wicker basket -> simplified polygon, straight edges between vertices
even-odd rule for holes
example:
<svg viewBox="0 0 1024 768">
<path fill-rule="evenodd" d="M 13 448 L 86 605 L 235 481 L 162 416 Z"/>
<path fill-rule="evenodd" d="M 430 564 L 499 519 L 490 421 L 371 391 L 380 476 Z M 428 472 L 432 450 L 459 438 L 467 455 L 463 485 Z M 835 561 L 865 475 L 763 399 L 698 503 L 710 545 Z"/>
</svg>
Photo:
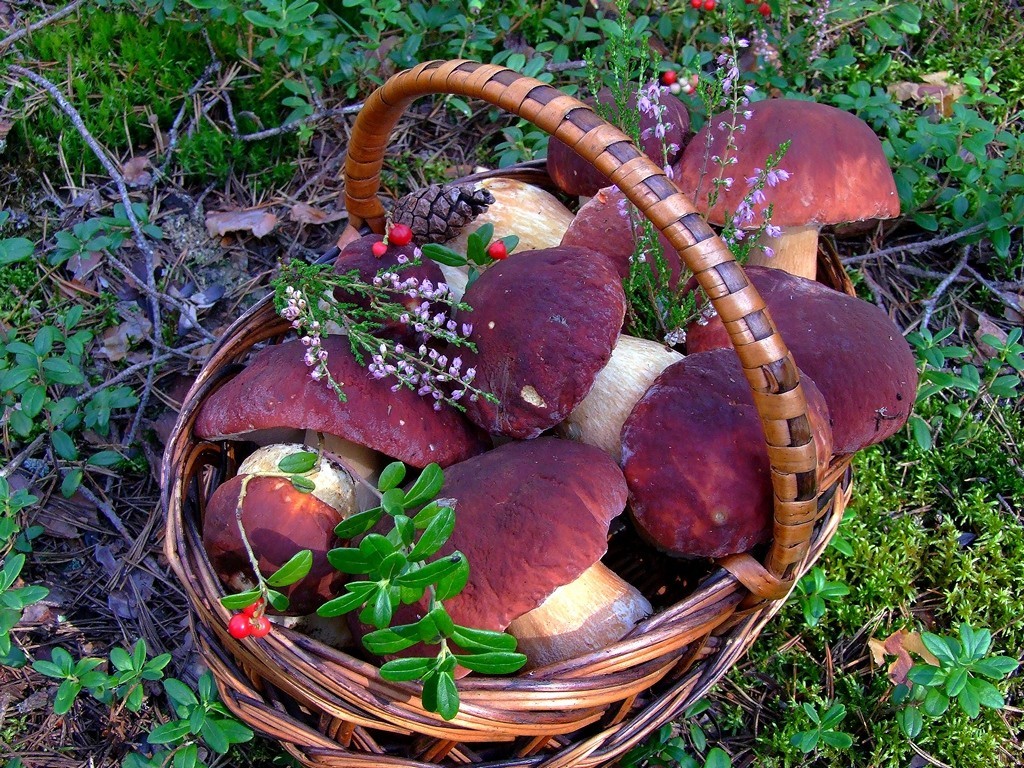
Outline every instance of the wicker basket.
<svg viewBox="0 0 1024 768">
<path fill-rule="evenodd" d="M 246 723 L 281 743 L 305 766 L 427 766 L 439 763 L 493 766 L 597 766 L 612 762 L 702 696 L 740 658 L 835 532 L 850 492 L 849 457 L 834 458 L 823 481 L 817 477 L 813 442 L 801 444 L 795 435 L 806 434 L 806 405 L 794 363 L 757 295 L 728 250 L 681 193 L 620 131 L 599 119 L 591 109 L 551 87 L 501 67 L 464 61 L 429 62 L 395 76 L 368 99 L 354 126 L 346 167 L 347 208 L 353 224 L 382 229 L 385 214 L 377 195 L 384 151 L 391 130 L 411 100 L 434 92 L 479 97 L 527 119 L 568 144 L 607 175 L 673 243 L 727 324 L 764 424 L 775 492 L 774 539 L 761 560 L 745 554 L 725 558 L 711 575 L 642 548 L 626 525 L 611 534 L 606 563 L 643 591 L 660 610 L 615 645 L 572 660 L 511 677 L 472 676 L 460 681 L 461 710 L 450 722 L 421 708 L 418 684 L 387 682 L 374 665 L 282 628 L 263 639 L 234 640 L 225 632 L 229 614 L 218 602 L 224 592 L 201 546 L 201 524 L 206 498 L 238 466 L 233 446 L 198 442 L 192 431 L 198 409 L 210 392 L 236 372 L 254 345 L 286 335 L 289 324 L 275 315 L 269 296 L 237 321 L 217 345 L 185 400 L 162 464 L 163 502 L 167 517 L 166 554 L 190 599 L 199 647 L 216 678 L 226 705 Z M 841 290 L 848 287 L 840 266 L 826 263 L 825 279 Z"/>
</svg>

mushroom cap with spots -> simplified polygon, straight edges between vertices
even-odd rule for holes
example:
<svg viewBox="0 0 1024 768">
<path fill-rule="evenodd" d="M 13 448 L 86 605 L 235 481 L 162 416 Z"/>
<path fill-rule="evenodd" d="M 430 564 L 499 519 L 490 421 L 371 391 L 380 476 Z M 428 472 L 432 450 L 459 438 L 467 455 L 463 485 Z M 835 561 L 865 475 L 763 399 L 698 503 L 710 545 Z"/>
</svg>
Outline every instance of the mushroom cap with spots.
<svg viewBox="0 0 1024 768">
<path fill-rule="evenodd" d="M 476 345 L 477 352 L 459 352 L 466 368 L 476 368 L 475 386 L 497 397 L 498 403 L 482 398 L 466 403 L 468 417 L 488 432 L 521 439 L 533 438 L 564 420 L 588 394 L 599 371 L 607 364 L 624 319 L 626 303 L 621 281 L 610 260 L 588 249 L 561 247 L 536 251 L 519 252 L 487 269 L 468 289 L 463 300 L 473 309 L 458 319 L 473 325 L 468 339 Z"/>
<path fill-rule="evenodd" d="M 882 309 L 865 301 L 834 290 L 820 283 L 772 269 L 749 266 L 743 270 L 760 295 L 799 368 L 813 379 L 828 403 L 836 454 L 849 454 L 881 441 L 898 431 L 908 420 L 917 393 L 918 372 L 914 354 L 901 332 Z M 732 345 L 719 316 L 715 315 L 709 319 L 692 323 L 687 329 L 687 351 L 691 353 Z"/>
<path fill-rule="evenodd" d="M 769 459 L 759 416 L 749 385 L 733 349 L 722 349 L 690 355 L 665 369 L 634 408 L 622 430 L 622 463 L 628 486 L 631 513 L 640 535 L 661 551 L 681 557 L 717 557 L 744 552 L 769 540 L 772 532 L 773 492 Z M 809 422 L 815 443 L 819 472 L 823 472 L 832 455 L 828 410 L 822 395 L 805 375 L 800 381 L 808 403 Z"/>
<path fill-rule="evenodd" d="M 328 355 L 327 366 L 334 379 L 341 384 L 347 399 L 342 403 L 326 382 L 313 380 L 303 358 L 308 348 L 296 340 L 270 346 L 256 352 L 244 369 L 205 400 L 195 422 L 195 435 L 206 440 L 241 440 L 254 431 L 282 427 L 308 429 L 350 440 L 418 468 L 434 462 L 444 466 L 463 460 L 486 449 L 487 439 L 460 413 L 446 404 L 434 411 L 433 402 L 404 387 L 392 393 L 392 379 L 376 379 L 354 359 L 347 337 L 328 336 L 321 342 Z"/>
</svg>

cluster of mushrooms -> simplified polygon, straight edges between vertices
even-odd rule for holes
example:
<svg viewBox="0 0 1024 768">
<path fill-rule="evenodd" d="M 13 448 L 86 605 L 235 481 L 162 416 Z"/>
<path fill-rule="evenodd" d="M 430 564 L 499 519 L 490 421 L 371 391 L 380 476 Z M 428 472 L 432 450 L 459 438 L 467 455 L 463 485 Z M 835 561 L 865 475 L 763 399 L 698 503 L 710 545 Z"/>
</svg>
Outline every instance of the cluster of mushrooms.
<svg viewBox="0 0 1024 768">
<path fill-rule="evenodd" d="M 416 276 L 450 285 L 473 310 L 458 320 L 472 323 L 473 352 L 459 351 L 466 365 L 476 369 L 475 385 L 497 397 L 466 402 L 464 413 L 372 376 L 355 360 L 343 335 L 325 338 L 331 372 L 348 396 L 343 404 L 325 383 L 310 378 L 298 339 L 255 351 L 245 368 L 206 400 L 194 429 L 199 438 L 261 447 L 215 492 L 204 510 L 203 540 L 212 564 L 232 590 L 251 586 L 251 568 L 234 519 L 242 476 L 275 466 L 283 452 L 322 445 L 343 461 L 309 494 L 299 493 L 282 477 L 251 477 L 241 514 L 249 541 L 265 572 L 272 572 L 300 549 L 312 549 L 314 564 L 308 576 L 288 589 L 293 615 L 308 614 L 341 591 L 344 577 L 326 561 L 339 520 L 370 505 L 352 474 L 372 480 L 390 460 L 421 468 L 434 461 L 446 470 L 440 497 L 455 500 L 457 525 L 443 552 L 459 549 L 470 562 L 469 584 L 445 605 L 457 624 L 513 633 L 534 669 L 619 641 L 653 610 L 647 598 L 603 563 L 611 521 L 619 516 L 653 549 L 673 557 L 709 560 L 763 546 L 771 537 L 773 492 L 761 424 L 751 393 L 721 321 L 705 315 L 687 329 L 684 349 L 621 333 L 627 302 L 622 285 L 635 245 L 619 192 L 557 142 L 551 142 L 548 171 L 566 195 L 589 197 L 575 212 L 544 190 L 503 178 L 481 182 L 494 202 L 474 208 L 461 237 L 488 221 L 497 236 L 519 235 L 521 249 L 488 267 L 467 289 L 465 272 L 425 262 Z M 748 174 L 786 139 L 792 143 L 783 163 L 792 181 L 765 191 L 777 222 L 800 243 L 778 248 L 799 275 L 762 265 L 745 268 L 800 367 L 822 473 L 833 456 L 849 454 L 893 434 L 906 422 L 916 394 L 917 372 L 911 349 L 882 309 L 813 281 L 817 231 L 825 225 L 895 216 L 899 205 L 882 149 L 868 127 L 845 112 L 812 103 L 775 100 L 751 105 L 745 131 L 737 135 L 737 177 Z M 728 190 L 707 210 L 708 156 L 717 152 L 716 117 L 695 137 L 689 137 L 685 110 L 672 98 L 676 180 L 714 224 L 739 201 Z M 392 245 L 381 259 L 372 254 L 377 235 L 351 241 L 339 254 L 336 270 L 372 274 L 413 250 Z M 331 643 L 352 644 L 344 627 L 334 627 Z M 680 276 L 678 255 L 666 248 L 673 280 Z M 388 332 L 413 338 L 409 327 L 393 327 Z"/>
</svg>

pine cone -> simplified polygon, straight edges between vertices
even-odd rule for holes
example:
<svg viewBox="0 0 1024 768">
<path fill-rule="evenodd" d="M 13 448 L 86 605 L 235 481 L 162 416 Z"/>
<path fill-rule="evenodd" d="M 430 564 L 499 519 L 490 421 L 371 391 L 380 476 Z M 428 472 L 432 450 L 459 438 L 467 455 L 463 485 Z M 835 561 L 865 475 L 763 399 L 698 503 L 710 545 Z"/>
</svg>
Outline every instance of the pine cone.
<svg viewBox="0 0 1024 768">
<path fill-rule="evenodd" d="M 392 222 L 405 224 L 412 228 L 415 243 L 444 243 L 456 237 L 464 227 L 495 202 L 493 195 L 484 188 L 475 188 L 471 185 L 434 184 L 408 194 L 397 201 L 391 213 Z"/>
</svg>

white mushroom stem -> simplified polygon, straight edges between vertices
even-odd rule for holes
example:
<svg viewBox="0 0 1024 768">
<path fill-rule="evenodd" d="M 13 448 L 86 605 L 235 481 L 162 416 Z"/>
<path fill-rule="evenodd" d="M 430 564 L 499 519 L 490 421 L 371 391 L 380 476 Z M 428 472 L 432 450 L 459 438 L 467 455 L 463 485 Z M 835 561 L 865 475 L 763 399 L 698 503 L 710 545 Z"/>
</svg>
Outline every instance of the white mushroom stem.
<svg viewBox="0 0 1024 768">
<path fill-rule="evenodd" d="M 775 239 L 762 234 L 750 251 L 747 261 L 747 265 L 763 266 L 782 270 L 792 274 L 812 280 L 816 279 L 818 238 L 820 227 L 815 224 L 801 226 L 782 227 L 781 235 Z M 764 251 L 763 247 L 771 248 L 774 253 L 770 258 Z"/>
<path fill-rule="evenodd" d="M 384 465 L 382 455 L 376 451 L 358 443 L 334 435 L 318 433 L 313 430 L 308 430 L 305 437 L 305 443 L 316 449 L 319 444 L 320 435 L 322 434 L 324 450 L 344 460 L 348 469 L 355 472 L 375 486 Z M 355 492 L 358 509 L 364 511 L 379 504 L 379 499 L 361 483 L 356 483 Z"/>
<path fill-rule="evenodd" d="M 347 471 L 333 463 L 324 461 L 317 469 L 306 476 L 314 485 L 312 495 L 338 512 L 343 520 L 357 511 L 357 484 Z M 294 444 L 279 444 L 262 447 L 245 459 L 239 466 L 238 475 L 248 475 L 279 472 L 280 461 L 289 455 L 311 450 L 307 445 Z"/>
<path fill-rule="evenodd" d="M 598 561 L 571 583 L 558 588 L 539 606 L 511 622 L 506 630 L 518 640 L 518 650 L 527 656 L 527 670 L 570 659 L 605 647 L 621 639 L 653 611 L 651 603 L 636 589 Z"/>
<path fill-rule="evenodd" d="M 581 442 L 601 448 L 617 462 L 621 461 L 621 434 L 622 426 L 634 407 L 660 373 L 668 366 L 683 359 L 683 355 L 660 343 L 622 334 L 617 341 L 609 361 L 598 374 L 588 395 L 572 412 L 566 422 L 569 435 Z"/>
<path fill-rule="evenodd" d="M 494 225 L 494 241 L 513 234 L 521 238 L 517 250 L 522 251 L 557 247 L 575 215 L 553 195 L 538 187 L 513 179 L 489 178 L 481 181 L 478 186 L 486 189 L 495 197 L 495 202 L 465 227 L 456 238 L 446 243 L 447 247 L 464 254 L 470 234 L 487 222 Z"/>
</svg>

